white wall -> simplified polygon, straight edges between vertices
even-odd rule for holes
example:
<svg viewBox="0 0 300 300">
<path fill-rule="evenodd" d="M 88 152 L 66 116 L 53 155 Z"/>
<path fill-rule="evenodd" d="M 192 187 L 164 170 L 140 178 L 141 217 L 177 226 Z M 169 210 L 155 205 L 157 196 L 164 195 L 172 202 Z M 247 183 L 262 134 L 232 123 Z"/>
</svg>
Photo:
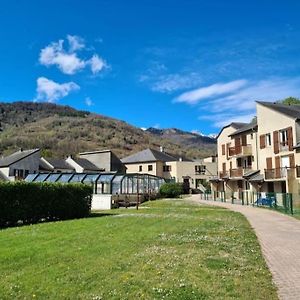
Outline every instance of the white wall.
<svg viewBox="0 0 300 300">
<path fill-rule="evenodd" d="M 93 194 L 92 205 L 91 209 L 94 210 L 109 210 L 111 209 L 112 199 L 112 195 L 97 194 Z"/>
</svg>

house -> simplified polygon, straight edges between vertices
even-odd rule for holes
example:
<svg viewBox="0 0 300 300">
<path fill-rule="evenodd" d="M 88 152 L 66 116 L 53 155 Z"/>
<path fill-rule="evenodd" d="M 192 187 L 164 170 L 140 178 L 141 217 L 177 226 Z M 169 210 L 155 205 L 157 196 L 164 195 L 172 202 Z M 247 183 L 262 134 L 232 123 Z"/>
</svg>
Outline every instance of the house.
<svg viewBox="0 0 300 300">
<path fill-rule="evenodd" d="M 102 172 L 104 171 L 103 167 L 102 169 L 98 167 L 90 161 L 87 159 L 70 156 L 69 155 L 65 161 L 65 162 L 73 168 L 75 169 L 76 173 L 93 173 Z"/>
<path fill-rule="evenodd" d="M 40 169 L 39 167 L 40 172 L 45 172 L 45 173 L 49 172 L 64 173 L 71 173 L 75 172 L 75 168 L 68 164 L 65 159 L 53 158 L 47 158 L 41 157 L 40 162 Z"/>
<path fill-rule="evenodd" d="M 187 188 L 203 188 L 202 184 L 204 180 L 208 180 L 211 177 L 216 176 L 217 172 L 216 171 L 217 168 L 215 158 L 210 161 L 193 161 L 181 156 L 176 155 L 165 152 L 164 148 L 161 146 L 159 151 L 154 149 L 149 148 L 123 158 L 122 161 L 125 165 L 127 169 L 127 173 L 148 174 L 157 176 L 185 184 Z"/>
<path fill-rule="evenodd" d="M 232 123 L 222 128 L 217 138 L 218 156 L 218 176 L 211 180 L 213 191 L 224 191 L 226 198 L 234 197 L 239 198 L 248 193 L 293 193 L 297 198 L 299 193 L 300 178 L 300 170 L 298 166 L 300 163 L 300 106 L 296 105 L 287 105 L 278 103 L 264 102 L 257 102 L 256 108 L 257 112 L 256 120 L 248 124 L 242 123 Z"/>
<path fill-rule="evenodd" d="M 10 180 L 12 181 L 16 180 L 23 179 L 30 173 L 34 173 L 39 172 L 40 154 L 40 149 L 36 149 L 26 150 L 20 149 L 20 150 L 4 158 L 0 158 L 0 176 L 2 180 Z"/>
<path fill-rule="evenodd" d="M 98 168 L 106 172 L 126 173 L 126 168 L 125 166 L 115 153 L 110 150 L 99 150 L 97 151 L 91 151 L 87 152 L 79 153 L 79 158 L 81 159 L 85 159 L 89 161 Z"/>
</svg>

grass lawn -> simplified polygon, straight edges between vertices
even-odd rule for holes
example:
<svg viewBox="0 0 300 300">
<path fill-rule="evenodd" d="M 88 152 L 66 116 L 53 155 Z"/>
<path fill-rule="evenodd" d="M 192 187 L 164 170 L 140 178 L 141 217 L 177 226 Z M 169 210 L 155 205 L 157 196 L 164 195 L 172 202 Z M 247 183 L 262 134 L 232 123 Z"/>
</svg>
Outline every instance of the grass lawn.
<svg viewBox="0 0 300 300">
<path fill-rule="evenodd" d="M 0 230 L 0 299 L 180 299 L 277 299 L 275 287 L 272 283 L 271 276 L 264 261 L 255 235 L 245 218 L 241 215 L 221 208 L 195 205 L 184 200 L 163 200 L 145 203 L 140 210 L 130 209 L 123 209 L 97 214 L 93 217 L 86 219 L 49 223 Z"/>
</svg>

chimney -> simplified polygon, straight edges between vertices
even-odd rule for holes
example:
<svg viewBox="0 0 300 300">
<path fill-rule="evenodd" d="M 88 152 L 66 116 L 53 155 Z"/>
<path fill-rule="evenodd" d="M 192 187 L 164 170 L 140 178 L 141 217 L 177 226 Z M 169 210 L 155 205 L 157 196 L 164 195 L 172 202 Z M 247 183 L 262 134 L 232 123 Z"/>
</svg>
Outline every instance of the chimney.
<svg viewBox="0 0 300 300">
<path fill-rule="evenodd" d="M 160 146 L 160 152 L 164 152 L 164 147 L 162 146 Z"/>
</svg>

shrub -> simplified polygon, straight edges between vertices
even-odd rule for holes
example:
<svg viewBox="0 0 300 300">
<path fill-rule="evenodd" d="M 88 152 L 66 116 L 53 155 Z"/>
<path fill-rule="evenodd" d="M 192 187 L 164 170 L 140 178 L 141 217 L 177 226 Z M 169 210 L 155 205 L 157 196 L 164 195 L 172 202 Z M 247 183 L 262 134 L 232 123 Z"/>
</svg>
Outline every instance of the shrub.
<svg viewBox="0 0 300 300">
<path fill-rule="evenodd" d="M 175 198 L 182 194 L 183 194 L 183 185 L 180 183 L 164 183 L 160 188 L 159 193 L 162 197 Z"/>
<path fill-rule="evenodd" d="M 44 220 L 50 221 L 53 220 L 62 220 L 85 217 L 89 215 L 91 207 L 92 193 L 92 187 L 81 184 L 39 183 L 33 183 L 23 182 L 0 182 L 0 227 L 12 226 L 19 223 L 24 224 L 32 224 Z"/>
</svg>

